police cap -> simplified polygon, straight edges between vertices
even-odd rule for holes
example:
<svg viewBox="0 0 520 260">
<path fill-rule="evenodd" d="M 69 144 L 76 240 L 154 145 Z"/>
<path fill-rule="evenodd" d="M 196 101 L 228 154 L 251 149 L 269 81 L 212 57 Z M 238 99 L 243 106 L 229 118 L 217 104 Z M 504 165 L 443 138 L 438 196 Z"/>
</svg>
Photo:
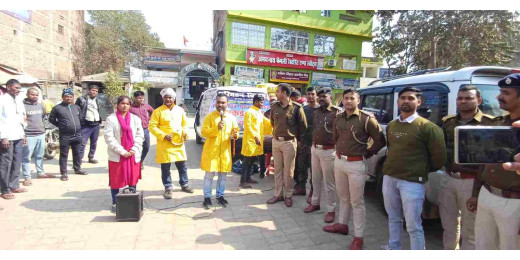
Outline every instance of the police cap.
<svg viewBox="0 0 520 260">
<path fill-rule="evenodd" d="M 317 92 L 317 95 L 324 94 L 332 94 L 332 89 L 328 87 L 325 87 L 321 89 Z"/>
<path fill-rule="evenodd" d="M 520 73 L 515 73 L 517 74 L 511 74 L 502 79 L 498 82 L 498 86 L 501 88 L 520 88 Z"/>
</svg>

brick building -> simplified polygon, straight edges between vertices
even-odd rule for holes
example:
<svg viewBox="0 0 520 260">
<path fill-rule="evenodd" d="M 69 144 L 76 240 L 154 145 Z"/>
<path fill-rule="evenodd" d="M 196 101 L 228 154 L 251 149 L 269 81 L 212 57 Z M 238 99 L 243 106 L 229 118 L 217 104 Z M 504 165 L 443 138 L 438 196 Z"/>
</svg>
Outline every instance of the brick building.
<svg viewBox="0 0 520 260">
<path fill-rule="evenodd" d="M 8 10 L 0 10 L 0 65 L 25 73 L 38 79 L 44 93 L 53 98 L 57 92 L 61 89 L 62 85 L 74 80 L 75 75 L 73 64 L 73 46 L 82 43 L 84 35 L 84 11 L 80 10 Z M 50 86 L 60 86 L 54 88 Z"/>
</svg>

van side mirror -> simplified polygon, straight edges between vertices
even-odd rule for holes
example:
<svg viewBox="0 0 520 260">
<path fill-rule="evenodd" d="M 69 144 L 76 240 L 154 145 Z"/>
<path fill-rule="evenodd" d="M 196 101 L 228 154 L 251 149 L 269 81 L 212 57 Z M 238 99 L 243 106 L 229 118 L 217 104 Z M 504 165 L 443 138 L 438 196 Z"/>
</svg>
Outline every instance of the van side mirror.
<svg viewBox="0 0 520 260">
<path fill-rule="evenodd" d="M 193 103 L 193 108 L 197 109 L 198 105 L 198 101 L 197 101 Z"/>
</svg>

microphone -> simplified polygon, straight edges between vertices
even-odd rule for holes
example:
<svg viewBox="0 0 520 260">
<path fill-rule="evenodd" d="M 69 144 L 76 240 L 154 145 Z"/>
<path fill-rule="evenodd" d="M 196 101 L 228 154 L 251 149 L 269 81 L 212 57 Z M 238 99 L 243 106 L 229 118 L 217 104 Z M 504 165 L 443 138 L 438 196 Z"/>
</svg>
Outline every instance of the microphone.
<svg viewBox="0 0 520 260">
<path fill-rule="evenodd" d="M 222 122 L 223 120 L 224 110 L 220 110 L 220 116 Z"/>
</svg>

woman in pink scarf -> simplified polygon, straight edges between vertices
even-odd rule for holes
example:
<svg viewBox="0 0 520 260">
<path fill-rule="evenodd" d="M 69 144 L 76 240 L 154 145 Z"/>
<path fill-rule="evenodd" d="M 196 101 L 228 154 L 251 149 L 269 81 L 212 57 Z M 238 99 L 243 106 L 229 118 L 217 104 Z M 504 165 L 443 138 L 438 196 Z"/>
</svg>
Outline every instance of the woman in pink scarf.
<svg viewBox="0 0 520 260">
<path fill-rule="evenodd" d="M 116 203 L 116 196 L 119 192 L 119 189 L 127 186 L 135 188 L 138 181 L 141 177 L 141 168 L 140 166 L 142 147 L 144 139 L 144 132 L 142 127 L 140 118 L 130 113 L 129 114 L 130 104 L 130 98 L 126 96 L 120 96 L 117 101 L 117 111 L 109 116 L 106 121 L 104 129 L 104 139 L 108 146 L 109 174 L 109 186 L 111 187 L 112 201 L 112 206 L 111 211 L 115 213 Z"/>
</svg>

